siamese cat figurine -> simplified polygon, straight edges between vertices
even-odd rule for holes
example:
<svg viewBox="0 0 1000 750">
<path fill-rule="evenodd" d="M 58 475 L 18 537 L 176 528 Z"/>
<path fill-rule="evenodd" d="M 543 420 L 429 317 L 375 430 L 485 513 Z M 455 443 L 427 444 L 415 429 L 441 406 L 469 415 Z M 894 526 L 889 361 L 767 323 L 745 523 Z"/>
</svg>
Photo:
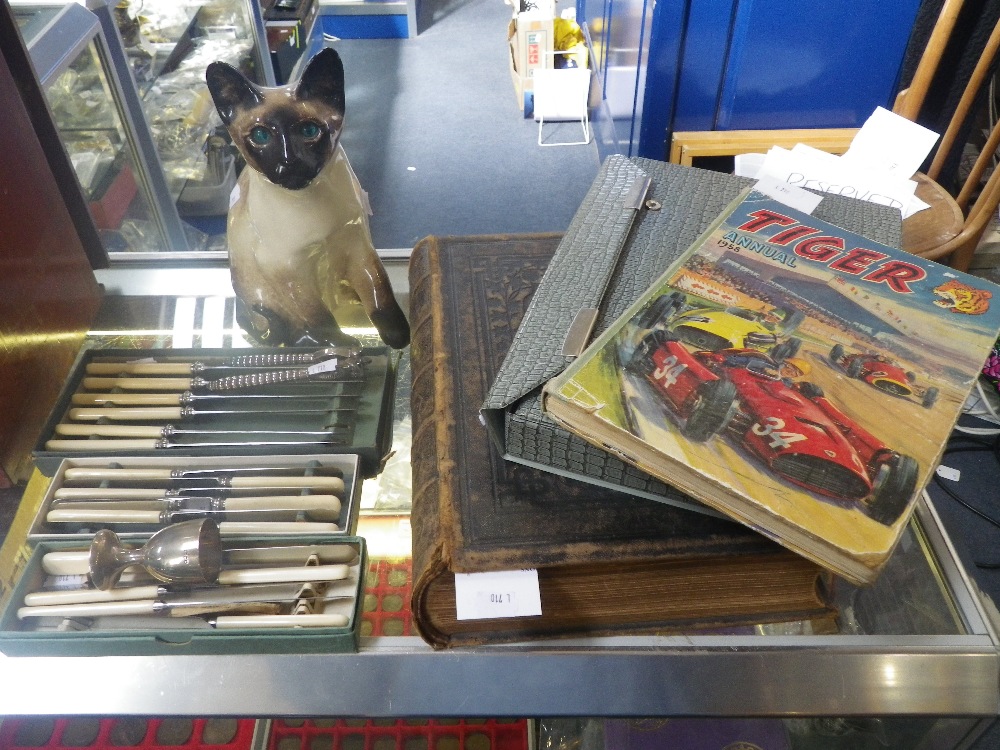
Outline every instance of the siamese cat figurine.
<svg viewBox="0 0 1000 750">
<path fill-rule="evenodd" d="M 298 82 L 278 87 L 261 87 L 247 80 L 238 70 L 223 62 L 211 62 L 206 71 L 207 85 L 222 120 L 247 163 L 234 190 L 226 225 L 232 281 L 237 297 L 237 321 L 251 337 L 266 345 L 355 346 L 359 343 L 341 330 L 333 315 L 338 306 L 360 302 L 384 342 L 397 350 L 409 344 L 409 325 L 395 297 L 388 277 L 370 237 L 368 201 L 339 142 L 345 118 L 344 68 L 337 51 L 326 47 L 309 61 Z"/>
</svg>

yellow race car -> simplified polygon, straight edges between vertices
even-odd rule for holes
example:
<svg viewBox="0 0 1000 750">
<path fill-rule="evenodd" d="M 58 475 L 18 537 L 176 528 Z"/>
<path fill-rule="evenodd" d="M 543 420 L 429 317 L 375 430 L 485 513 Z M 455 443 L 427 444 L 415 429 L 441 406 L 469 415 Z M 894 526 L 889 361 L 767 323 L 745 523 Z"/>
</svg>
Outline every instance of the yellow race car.
<svg viewBox="0 0 1000 750">
<path fill-rule="evenodd" d="M 796 355 L 801 344 L 800 339 L 789 336 L 800 324 L 804 316 L 801 311 L 776 308 L 768 311 L 761 311 L 740 307 L 715 308 L 711 307 L 700 307 L 688 308 L 686 296 L 678 291 L 666 296 L 671 302 L 663 305 L 663 310 L 670 313 L 665 323 L 683 342 L 699 350 L 716 351 L 726 349 L 751 348 L 769 352 L 774 359 L 780 361 Z"/>
</svg>

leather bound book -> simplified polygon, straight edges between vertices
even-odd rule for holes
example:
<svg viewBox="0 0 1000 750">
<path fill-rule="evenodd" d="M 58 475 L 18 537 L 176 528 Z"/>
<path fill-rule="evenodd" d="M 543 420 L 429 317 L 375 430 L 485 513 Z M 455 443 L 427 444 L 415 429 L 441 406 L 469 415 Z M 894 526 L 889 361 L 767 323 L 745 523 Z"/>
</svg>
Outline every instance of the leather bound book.
<svg viewBox="0 0 1000 750">
<path fill-rule="evenodd" d="M 652 633 L 797 620 L 832 620 L 819 567 L 743 526 L 717 516 L 694 512 L 503 460 L 494 446 L 478 412 L 560 236 L 540 235 L 424 238 L 415 248 L 410 261 L 410 295 L 413 441 L 412 448 L 413 617 L 421 636 L 436 648 L 552 637 L 641 632 Z M 454 573 L 538 569 L 542 616 L 458 621 L 456 614 Z"/>
</svg>

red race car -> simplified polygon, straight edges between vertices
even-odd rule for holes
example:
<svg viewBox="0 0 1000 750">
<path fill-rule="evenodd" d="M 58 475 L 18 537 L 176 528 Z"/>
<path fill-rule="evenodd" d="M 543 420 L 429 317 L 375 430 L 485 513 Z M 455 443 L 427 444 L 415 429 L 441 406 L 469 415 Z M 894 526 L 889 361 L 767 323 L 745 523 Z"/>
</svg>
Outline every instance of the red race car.
<svg viewBox="0 0 1000 750">
<path fill-rule="evenodd" d="M 779 363 L 763 352 L 750 349 L 689 352 L 671 331 L 656 330 L 645 336 L 626 364 L 627 370 L 649 380 L 666 403 L 684 437 L 700 443 L 723 431 L 737 444 L 765 464 L 771 472 L 796 485 L 843 503 L 857 503 L 875 521 L 889 526 L 903 513 L 915 490 L 919 469 L 915 459 L 890 449 L 832 404 L 818 385 L 810 382 L 793 382 L 781 375 Z"/>
<path fill-rule="evenodd" d="M 884 355 L 872 353 L 847 353 L 842 345 L 836 344 L 831 348 L 830 359 L 833 364 L 843 369 L 849 377 L 859 379 L 888 394 L 903 398 L 917 397 L 924 408 L 930 408 L 936 403 L 939 393 L 936 387 L 922 388 L 915 384 L 916 377 L 913 372 L 908 372 Z"/>
</svg>

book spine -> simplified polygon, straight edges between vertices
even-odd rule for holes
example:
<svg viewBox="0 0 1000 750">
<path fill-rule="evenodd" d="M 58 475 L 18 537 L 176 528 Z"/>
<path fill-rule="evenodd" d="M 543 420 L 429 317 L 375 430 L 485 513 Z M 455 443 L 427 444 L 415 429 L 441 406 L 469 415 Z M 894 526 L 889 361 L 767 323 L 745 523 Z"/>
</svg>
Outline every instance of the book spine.
<svg viewBox="0 0 1000 750">
<path fill-rule="evenodd" d="M 451 454 L 448 439 L 451 422 L 451 411 L 443 401 L 451 391 L 441 379 L 450 377 L 444 326 L 440 249 L 436 238 L 429 237 L 417 243 L 411 256 L 409 268 L 411 341 L 410 351 L 412 379 L 411 400 L 412 440 L 411 452 L 412 494 L 411 519 L 413 559 L 413 580 L 411 606 L 414 622 L 425 638 L 434 645 L 438 645 L 436 630 L 430 622 L 426 600 L 428 590 L 437 577 L 447 569 L 446 524 L 450 514 L 448 493 L 442 475 Z"/>
</svg>

